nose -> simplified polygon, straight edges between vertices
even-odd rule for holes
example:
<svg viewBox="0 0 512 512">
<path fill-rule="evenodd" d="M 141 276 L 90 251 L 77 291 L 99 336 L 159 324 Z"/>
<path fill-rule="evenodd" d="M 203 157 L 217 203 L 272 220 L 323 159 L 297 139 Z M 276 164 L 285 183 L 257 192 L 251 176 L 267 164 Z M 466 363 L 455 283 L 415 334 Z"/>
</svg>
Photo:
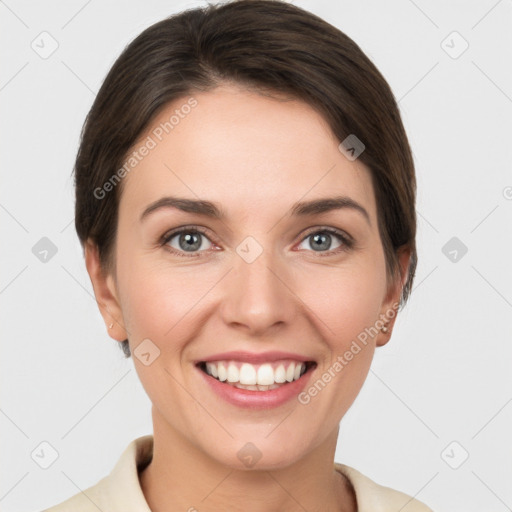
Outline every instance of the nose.
<svg viewBox="0 0 512 512">
<path fill-rule="evenodd" d="M 221 309 L 224 322 L 232 327 L 242 330 L 247 334 L 260 336 L 291 323 L 297 314 L 297 298 L 293 291 L 293 285 L 290 281 L 290 272 L 286 272 L 285 263 L 274 258 L 271 250 L 264 250 L 257 259 L 249 263 L 237 254 L 234 255 L 234 267 L 227 277 Z"/>
</svg>

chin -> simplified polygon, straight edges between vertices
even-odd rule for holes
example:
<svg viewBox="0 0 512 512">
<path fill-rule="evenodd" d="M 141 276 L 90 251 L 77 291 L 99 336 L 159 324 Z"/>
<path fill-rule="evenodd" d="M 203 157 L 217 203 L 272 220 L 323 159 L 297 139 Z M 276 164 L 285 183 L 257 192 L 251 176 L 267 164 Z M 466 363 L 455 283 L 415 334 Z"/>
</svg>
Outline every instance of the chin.
<svg viewBox="0 0 512 512">
<path fill-rule="evenodd" d="M 227 440 L 222 444 L 216 439 L 204 449 L 209 457 L 230 468 L 238 470 L 264 471 L 284 469 L 295 463 L 306 455 L 309 447 L 313 447 L 312 439 L 307 439 L 299 434 L 290 435 L 289 429 L 283 428 L 281 433 L 273 432 L 265 424 L 265 428 L 256 433 L 253 425 L 248 434 L 244 435 L 239 432 L 235 438 Z M 216 447 L 212 451 L 212 446 Z"/>
</svg>

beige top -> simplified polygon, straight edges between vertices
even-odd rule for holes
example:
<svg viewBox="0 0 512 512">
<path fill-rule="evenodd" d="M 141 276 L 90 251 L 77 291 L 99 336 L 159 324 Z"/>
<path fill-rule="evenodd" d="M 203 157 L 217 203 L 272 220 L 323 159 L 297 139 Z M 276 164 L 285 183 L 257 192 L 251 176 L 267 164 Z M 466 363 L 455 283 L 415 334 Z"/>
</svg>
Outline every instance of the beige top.
<svg viewBox="0 0 512 512">
<path fill-rule="evenodd" d="M 141 488 L 138 475 L 140 468 L 145 468 L 152 458 L 153 442 L 153 435 L 147 435 L 133 440 L 127 447 L 110 474 L 91 487 L 59 504 L 42 512 L 96 512 L 100 510 L 104 512 L 151 512 Z M 358 512 L 397 512 L 403 509 L 409 512 L 433 512 L 430 508 L 406 494 L 378 484 L 351 467 L 336 463 L 335 468 L 350 480 L 355 491 Z"/>
</svg>

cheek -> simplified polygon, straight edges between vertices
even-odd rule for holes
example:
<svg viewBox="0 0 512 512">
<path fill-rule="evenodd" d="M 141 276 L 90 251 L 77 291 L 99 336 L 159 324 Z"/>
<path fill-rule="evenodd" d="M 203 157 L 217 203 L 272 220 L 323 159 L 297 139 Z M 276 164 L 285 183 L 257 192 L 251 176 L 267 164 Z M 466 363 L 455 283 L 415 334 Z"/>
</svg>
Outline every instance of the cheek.
<svg viewBox="0 0 512 512">
<path fill-rule="evenodd" d="M 299 402 L 304 406 L 303 415 L 314 417 L 312 428 L 327 432 L 336 426 L 350 407 L 363 386 L 373 359 L 375 343 L 373 336 L 376 334 L 375 323 L 378 319 L 386 286 L 384 259 L 381 266 L 374 261 L 348 268 L 330 268 L 304 278 L 300 294 L 318 319 L 314 324 L 327 350 L 325 359 L 321 361 L 316 374 L 299 398 Z"/>
<path fill-rule="evenodd" d="M 210 281 L 204 273 L 199 274 L 192 268 L 178 270 L 160 262 L 155 264 L 142 258 L 138 261 L 124 260 L 119 269 L 120 280 L 123 284 L 121 292 L 123 314 L 134 343 L 144 338 L 153 338 L 157 340 L 170 336 L 174 339 L 180 339 L 173 335 L 173 331 L 178 331 L 189 317 L 194 315 L 194 306 L 211 286 Z"/>
<path fill-rule="evenodd" d="M 382 255 L 382 261 L 377 258 L 367 262 L 363 260 L 357 264 L 345 267 L 320 269 L 309 274 L 304 273 L 298 294 L 322 322 L 317 322 L 319 327 L 323 325 L 322 333 L 333 349 L 341 350 L 367 328 L 373 326 L 378 318 L 386 288 L 385 264 Z"/>
<path fill-rule="evenodd" d="M 132 258 L 124 257 L 119 260 L 118 273 L 119 281 L 122 285 L 121 294 L 124 320 L 130 335 L 130 342 L 135 346 L 145 338 L 154 339 L 158 345 L 160 340 L 173 340 L 172 349 L 177 348 L 191 339 L 199 325 L 194 325 L 194 319 L 208 313 L 205 309 L 209 303 L 208 292 L 215 288 L 226 269 L 217 265 L 203 266 L 199 272 L 195 265 L 177 267 L 161 259 L 153 260 L 142 256 Z M 310 319 L 333 350 L 339 351 L 366 328 L 374 324 L 378 317 L 386 285 L 384 256 L 375 251 L 373 257 L 361 258 L 349 265 L 307 265 L 288 275 L 287 279 L 296 296 L 289 296 L 288 300 L 301 302 L 306 305 Z M 217 294 L 218 289 L 213 293 L 222 300 Z"/>
</svg>

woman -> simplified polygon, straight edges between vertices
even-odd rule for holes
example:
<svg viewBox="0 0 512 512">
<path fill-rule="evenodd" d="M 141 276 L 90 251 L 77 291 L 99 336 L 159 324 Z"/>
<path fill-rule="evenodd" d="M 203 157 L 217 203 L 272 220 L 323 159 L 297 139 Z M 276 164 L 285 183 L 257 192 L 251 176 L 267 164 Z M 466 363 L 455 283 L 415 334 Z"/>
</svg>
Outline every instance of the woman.
<svg viewBox="0 0 512 512">
<path fill-rule="evenodd" d="M 99 307 L 110 334 L 132 360 L 152 404 L 153 434 L 132 441 L 109 476 L 49 511 L 216 511 L 220 510 L 429 511 L 428 507 L 403 493 L 379 485 L 349 466 L 334 463 L 339 424 L 363 385 L 376 347 L 389 342 L 398 308 L 409 296 L 416 266 L 415 175 L 410 149 L 392 92 L 380 73 L 352 40 L 328 23 L 294 5 L 272 0 L 242 0 L 181 13 L 149 27 L 126 48 L 109 73 L 88 115 L 76 163 L 76 226 Z"/>
</svg>

